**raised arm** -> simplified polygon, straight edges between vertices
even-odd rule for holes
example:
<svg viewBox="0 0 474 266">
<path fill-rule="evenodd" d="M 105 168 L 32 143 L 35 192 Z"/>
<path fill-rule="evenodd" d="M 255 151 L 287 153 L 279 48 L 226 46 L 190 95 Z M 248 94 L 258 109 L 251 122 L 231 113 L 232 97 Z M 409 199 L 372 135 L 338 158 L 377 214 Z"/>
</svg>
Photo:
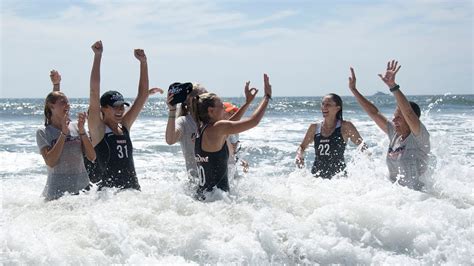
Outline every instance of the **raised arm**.
<svg viewBox="0 0 474 266">
<path fill-rule="evenodd" d="M 147 59 L 143 49 L 135 49 L 134 52 L 135 57 L 140 61 L 140 76 L 138 88 L 138 94 L 133 104 L 128 112 L 124 115 L 123 120 L 123 125 L 130 130 L 131 127 L 135 121 L 138 116 L 140 112 L 143 108 L 148 98 L 149 94 L 149 85 L 148 72 Z"/>
<path fill-rule="evenodd" d="M 420 132 L 420 121 L 418 117 L 412 108 L 409 102 L 405 96 L 400 90 L 400 86 L 396 84 L 395 79 L 397 73 L 401 67 L 401 65 L 397 66 L 399 61 L 392 60 L 387 63 L 387 69 L 385 75 L 379 74 L 379 76 L 382 80 L 388 87 L 394 95 L 397 102 L 397 105 L 399 108 L 411 131 L 414 135 L 418 136 Z"/>
<path fill-rule="evenodd" d="M 386 133 L 388 133 L 388 130 L 387 125 L 388 121 L 386 117 L 380 113 L 377 107 L 368 100 L 361 94 L 359 92 L 356 87 L 356 79 L 354 70 L 351 66 L 350 71 L 351 69 L 351 77 L 349 77 L 349 87 L 359 104 L 377 125 L 380 128 Z"/>
<path fill-rule="evenodd" d="M 86 156 L 89 161 L 94 161 L 96 158 L 96 154 L 93 146 L 89 138 L 86 133 L 84 126 L 87 116 L 88 115 L 84 112 L 85 113 L 79 113 L 78 116 L 78 127 L 80 139 L 81 139 L 83 152 Z"/>
<path fill-rule="evenodd" d="M 314 136 L 316 132 L 316 125 L 318 124 L 311 124 L 308 129 L 302 142 L 298 147 L 296 153 L 295 161 L 296 165 L 300 168 L 304 168 L 304 164 L 305 150 L 307 149 L 308 145 L 314 141 Z"/>
<path fill-rule="evenodd" d="M 249 118 L 238 121 L 221 120 L 214 125 L 216 132 L 220 135 L 228 135 L 240 133 L 247 130 L 257 126 L 263 117 L 269 101 L 271 100 L 272 90 L 271 86 L 269 82 L 269 78 L 267 74 L 264 74 L 264 88 L 265 94 L 256 110 L 254 112 Z"/>
<path fill-rule="evenodd" d="M 166 129 L 165 138 L 167 144 L 170 145 L 174 144 L 181 139 L 182 133 L 181 131 L 176 129 L 176 111 L 177 109 L 176 104 L 174 105 L 171 104 L 172 100 L 173 100 L 174 94 L 170 93 L 168 93 L 167 101 L 167 105 L 169 110 L 168 115 L 168 120 Z"/>
<path fill-rule="evenodd" d="M 102 41 L 97 41 L 91 47 L 94 53 L 94 59 L 92 69 L 91 71 L 90 84 L 89 113 L 88 118 L 88 123 L 89 131 L 91 135 L 92 143 L 95 147 L 102 139 L 105 131 L 104 125 L 101 119 L 100 100 L 100 68 L 103 49 Z"/>
<path fill-rule="evenodd" d="M 239 121 L 245 113 L 248 108 L 258 92 L 258 90 L 254 88 L 250 89 L 249 88 L 250 81 L 247 81 L 244 89 L 246 100 L 245 104 L 241 106 L 237 112 L 233 115 L 231 116 L 229 120 L 234 121 Z"/>
<path fill-rule="evenodd" d="M 58 71 L 53 69 L 53 70 L 50 71 L 50 78 L 53 85 L 53 91 L 60 91 L 60 88 L 61 76 Z"/>
</svg>

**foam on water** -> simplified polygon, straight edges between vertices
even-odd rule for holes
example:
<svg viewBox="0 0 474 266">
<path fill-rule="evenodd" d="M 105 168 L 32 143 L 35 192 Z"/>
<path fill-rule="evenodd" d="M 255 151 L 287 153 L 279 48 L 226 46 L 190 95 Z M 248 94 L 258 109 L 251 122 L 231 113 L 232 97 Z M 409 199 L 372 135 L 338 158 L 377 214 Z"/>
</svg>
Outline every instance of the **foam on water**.
<svg viewBox="0 0 474 266">
<path fill-rule="evenodd" d="M 474 143 L 472 131 L 472 110 L 467 109 L 464 115 L 431 112 L 422 120 L 430 131 L 432 150 L 436 158 L 436 164 L 426 193 L 409 190 L 389 182 L 386 177 L 385 153 L 388 141 L 382 132 L 363 115 L 347 112 L 347 116 L 357 127 L 369 145 L 371 155 L 358 153 L 353 145 L 349 145 L 347 152 L 348 176 L 329 180 L 315 179 L 308 171 L 314 157 L 310 147 L 306 156 L 306 169 L 296 169 L 293 162 L 296 149 L 313 117 L 269 116 L 256 128 L 241 135 L 243 147 L 242 156 L 250 162 L 250 173 L 232 179 L 230 193 L 214 192 L 206 202 L 194 201 L 184 171 L 184 161 L 178 145 L 168 146 L 164 141 L 165 120 L 161 118 L 140 118 L 132 129 L 135 163 L 143 192 L 109 190 L 100 192 L 92 191 L 76 196 L 65 196 L 58 200 L 46 203 L 39 196 L 46 181 L 45 165 L 37 151 L 34 136 L 35 128 L 41 125 L 41 118 L 0 122 L 5 129 L 0 152 L 2 173 L 1 264 L 100 264 L 123 263 L 175 264 L 235 263 L 266 264 L 330 263 L 351 264 L 473 264 L 474 233 L 472 227 L 474 208 L 472 151 Z"/>
</svg>

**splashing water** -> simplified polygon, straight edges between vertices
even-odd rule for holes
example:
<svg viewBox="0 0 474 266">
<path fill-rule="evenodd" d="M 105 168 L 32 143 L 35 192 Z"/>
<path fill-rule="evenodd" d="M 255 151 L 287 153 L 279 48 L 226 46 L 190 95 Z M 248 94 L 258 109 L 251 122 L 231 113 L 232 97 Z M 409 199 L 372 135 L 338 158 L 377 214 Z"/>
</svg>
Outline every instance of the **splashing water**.
<svg viewBox="0 0 474 266">
<path fill-rule="evenodd" d="M 116 263 L 209 264 L 228 263 L 259 264 L 455 264 L 473 265 L 474 235 L 472 223 L 474 201 L 472 175 L 474 169 L 472 161 L 474 147 L 473 118 L 472 96 L 416 96 L 423 111 L 422 120 L 430 132 L 432 152 L 436 160 L 426 193 L 409 190 L 388 181 L 385 154 L 389 140 L 355 104 L 353 98 L 345 99 L 345 117 L 354 123 L 369 146 L 370 155 L 358 152 L 355 146 L 348 145 L 347 153 L 348 176 L 326 180 L 314 178 L 309 172 L 314 156 L 310 147 L 306 154 L 306 169 L 297 169 L 294 164 L 295 151 L 310 123 L 321 117 L 317 108 L 320 98 L 306 98 L 304 103 L 298 98 L 273 99 L 278 109 L 270 109 L 260 126 L 240 135 L 243 147 L 241 156 L 250 162 L 250 172 L 245 175 L 239 167 L 239 176 L 232 179 L 230 193 L 214 192 L 206 203 L 193 199 L 184 170 L 184 160 L 178 145 L 168 146 L 164 140 L 166 121 L 164 117 L 165 110 L 157 111 L 158 103 L 152 103 L 135 124 L 131 135 L 134 145 L 134 157 L 142 192 L 109 190 L 98 192 L 94 190 L 77 196 L 65 196 L 58 200 L 46 203 L 39 196 L 46 182 L 46 167 L 36 148 L 34 131 L 42 124 L 41 115 L 17 113 L 16 105 L 9 101 L 7 108 L 4 100 L 1 124 L 4 132 L 0 138 L 2 197 L 1 236 L 3 264 L 109 264 Z M 33 113 L 40 109 L 41 101 L 23 100 Z M 380 110 L 390 118 L 394 107 L 388 105 Z M 240 99 L 231 99 L 238 104 Z"/>
</svg>

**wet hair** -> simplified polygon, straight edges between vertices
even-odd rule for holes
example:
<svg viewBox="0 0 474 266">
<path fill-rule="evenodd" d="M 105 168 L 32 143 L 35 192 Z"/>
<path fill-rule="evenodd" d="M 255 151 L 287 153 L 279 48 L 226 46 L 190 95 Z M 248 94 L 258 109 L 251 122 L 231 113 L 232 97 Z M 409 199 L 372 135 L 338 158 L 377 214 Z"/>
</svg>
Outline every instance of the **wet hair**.
<svg viewBox="0 0 474 266">
<path fill-rule="evenodd" d="M 191 106 L 193 118 L 199 128 L 201 126 L 200 125 L 209 123 L 210 121 L 208 110 L 209 107 L 214 107 L 215 105 L 215 100 L 218 96 L 216 94 L 212 93 L 203 93 L 205 94 L 197 95 L 191 99 L 193 100 L 192 101 Z"/>
<path fill-rule="evenodd" d="M 59 91 L 53 91 L 48 94 L 45 100 L 44 113 L 45 119 L 45 121 L 44 125 L 46 126 L 50 124 L 51 124 L 52 110 L 51 112 L 50 104 L 55 104 L 57 100 L 61 99 L 66 97 L 65 94 Z"/>
<path fill-rule="evenodd" d="M 418 119 L 421 115 L 421 110 L 418 104 L 414 103 L 416 102 L 409 101 L 411 107 L 414 112 L 417 115 Z"/>
<path fill-rule="evenodd" d="M 197 83 L 193 84 L 193 88 L 191 92 L 189 93 L 188 97 L 190 97 L 192 103 L 192 99 L 198 95 L 205 93 L 207 93 L 207 90 L 201 84 Z M 191 108 L 188 106 L 187 101 L 184 101 L 181 105 L 180 111 L 178 116 L 185 116 L 190 113 Z"/>
<path fill-rule="evenodd" d="M 332 100 L 337 104 L 335 105 L 340 107 L 340 109 L 336 115 L 336 119 L 343 121 L 343 103 L 342 99 L 339 95 L 332 93 L 330 93 L 326 96 L 330 96 Z"/>
</svg>

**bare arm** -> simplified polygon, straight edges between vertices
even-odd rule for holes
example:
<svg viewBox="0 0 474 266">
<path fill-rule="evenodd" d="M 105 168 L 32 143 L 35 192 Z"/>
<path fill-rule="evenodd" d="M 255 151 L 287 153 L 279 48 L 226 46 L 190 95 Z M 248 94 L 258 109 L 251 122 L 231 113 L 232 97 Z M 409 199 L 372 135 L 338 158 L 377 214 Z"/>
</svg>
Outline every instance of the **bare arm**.
<svg viewBox="0 0 474 266">
<path fill-rule="evenodd" d="M 46 164 L 50 167 L 54 167 L 56 166 L 58 162 L 64 147 L 65 139 L 66 141 L 66 136 L 61 133 L 54 146 L 50 149 L 48 148 L 50 147 L 45 147 L 40 151 Z"/>
<path fill-rule="evenodd" d="M 40 152 L 45 162 L 48 166 L 52 167 L 56 166 L 62 153 L 66 139 L 66 136 L 70 133 L 68 125 L 69 118 L 68 114 L 65 114 L 61 121 L 61 131 L 60 135 L 56 141 L 56 142 L 52 148 L 46 147 L 42 148 Z"/>
<path fill-rule="evenodd" d="M 94 161 L 96 158 L 96 154 L 91 142 L 89 138 L 86 133 L 84 126 L 86 118 L 86 113 L 79 113 L 78 116 L 78 126 L 79 134 L 82 144 L 82 149 L 86 156 L 89 161 Z"/>
<path fill-rule="evenodd" d="M 347 144 L 347 140 L 349 140 L 358 146 L 362 144 L 361 150 L 363 151 L 367 149 L 367 145 L 363 142 L 363 140 L 355 126 L 349 121 L 344 121 L 342 125 L 342 129 L 343 137 Z"/>
<path fill-rule="evenodd" d="M 258 92 L 258 90 L 254 88 L 250 89 L 249 88 L 250 81 L 246 82 L 246 83 L 244 91 L 245 91 L 246 100 L 245 104 L 240 107 L 239 110 L 228 120 L 235 121 L 239 121 L 243 116 Z"/>
<path fill-rule="evenodd" d="M 388 121 L 386 117 L 380 113 L 377 107 L 368 100 L 361 94 L 359 92 L 356 88 L 356 79 L 354 71 L 352 67 L 350 68 L 351 72 L 351 77 L 349 77 L 349 87 L 359 104 L 377 125 L 380 129 L 381 129 L 386 133 L 388 133 L 388 130 L 387 125 Z"/>
<path fill-rule="evenodd" d="M 167 103 L 169 111 L 168 115 L 168 119 L 165 136 L 166 142 L 169 146 L 170 145 L 174 144 L 180 140 L 182 135 L 181 131 L 177 130 L 175 125 L 176 121 L 176 109 L 177 111 L 176 105 L 171 105 L 170 103 L 173 99 L 174 94 L 169 93 L 167 99 Z"/>
<path fill-rule="evenodd" d="M 102 140 L 105 130 L 104 125 L 101 119 L 100 100 L 100 71 L 101 59 L 103 50 L 102 41 L 98 41 L 91 46 L 94 53 L 94 59 L 92 69 L 91 71 L 90 86 L 89 113 L 88 120 L 89 133 L 90 131 L 93 146 L 95 146 Z"/>
<path fill-rule="evenodd" d="M 395 78 L 397 73 L 401 67 L 401 65 L 397 67 L 398 61 L 393 60 L 388 62 L 386 72 L 383 77 L 380 73 L 379 76 L 389 88 L 393 93 L 397 102 L 397 104 L 411 131 L 417 136 L 420 134 L 420 121 L 418 117 L 413 110 L 409 102 L 405 96 L 401 91 L 395 81 Z"/>
<path fill-rule="evenodd" d="M 265 94 L 261 102 L 250 118 L 245 119 L 238 121 L 234 121 L 222 120 L 218 122 L 214 125 L 216 135 L 220 136 L 225 135 L 237 134 L 257 126 L 263 117 L 269 101 L 271 99 L 272 91 L 267 74 L 264 74 L 264 80 Z"/>
<path fill-rule="evenodd" d="M 60 91 L 60 88 L 61 76 L 58 71 L 53 69 L 50 73 L 50 78 L 53 85 L 53 91 Z"/>
<path fill-rule="evenodd" d="M 135 49 L 134 52 L 135 57 L 140 61 L 140 76 L 138 90 L 138 94 L 132 106 L 128 112 L 124 116 L 123 120 L 123 124 L 129 131 L 131 127 L 135 121 L 139 114 L 143 108 L 147 100 L 149 95 L 148 91 L 149 87 L 148 71 L 147 60 L 145 53 L 142 49 Z"/>
<path fill-rule="evenodd" d="M 308 129 L 302 142 L 297 148 L 295 162 L 299 168 L 303 168 L 304 166 L 304 154 L 309 144 L 311 144 L 314 140 L 314 136 L 316 132 L 316 128 L 317 124 L 311 124 Z"/>
</svg>

